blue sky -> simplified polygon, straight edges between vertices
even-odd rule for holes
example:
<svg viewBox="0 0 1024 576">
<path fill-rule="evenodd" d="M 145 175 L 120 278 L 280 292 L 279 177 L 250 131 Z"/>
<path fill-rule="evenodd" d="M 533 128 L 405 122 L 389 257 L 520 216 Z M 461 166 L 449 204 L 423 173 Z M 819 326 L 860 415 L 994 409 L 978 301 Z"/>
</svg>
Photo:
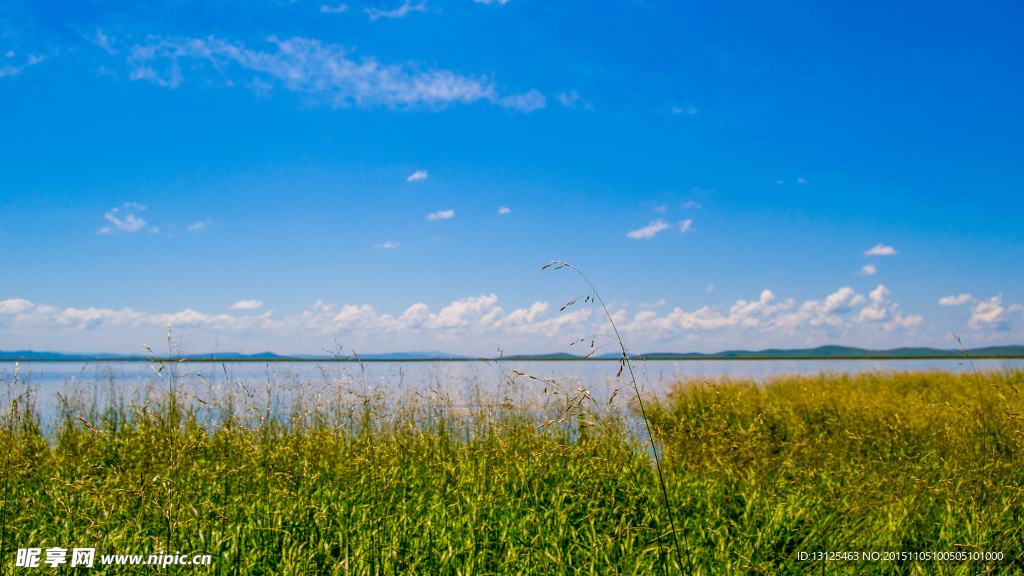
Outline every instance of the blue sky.
<svg viewBox="0 0 1024 576">
<path fill-rule="evenodd" d="M 466 354 L 567 351 L 573 339 L 609 329 L 599 310 L 587 305 L 558 308 L 587 289 L 572 273 L 539 269 L 550 260 L 567 260 L 586 272 L 610 306 L 631 350 L 708 351 L 839 344 L 883 348 L 909 345 L 952 347 L 951 332 L 973 346 L 1024 342 L 1024 193 L 1024 38 L 1016 28 L 1024 15 L 1020 3 L 609 2 L 603 4 L 530 0 L 162 2 L 14 2 L 0 3 L 0 349 L 133 353 L 164 338 L 168 323 L 191 351 L 316 353 L 339 343 L 358 352 L 437 350 Z"/>
</svg>

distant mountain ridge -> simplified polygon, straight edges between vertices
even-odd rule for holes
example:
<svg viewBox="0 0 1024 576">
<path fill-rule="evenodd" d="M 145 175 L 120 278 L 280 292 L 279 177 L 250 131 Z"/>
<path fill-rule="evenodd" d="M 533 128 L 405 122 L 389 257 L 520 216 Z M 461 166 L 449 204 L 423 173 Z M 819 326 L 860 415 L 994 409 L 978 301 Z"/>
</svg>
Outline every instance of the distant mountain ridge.
<svg viewBox="0 0 1024 576">
<path fill-rule="evenodd" d="M 757 351 L 733 350 L 709 354 L 660 352 L 631 355 L 631 358 L 662 360 L 831 359 L 926 359 L 965 358 L 964 354 L 954 349 L 947 350 L 923 347 L 905 347 L 887 350 L 874 350 L 842 346 L 823 346 L 809 349 L 769 349 Z M 254 354 L 220 353 L 185 355 L 174 359 L 200 362 L 223 361 L 227 362 L 336 361 L 450 361 L 499 360 L 495 358 L 471 357 L 431 351 L 338 356 L 319 355 L 296 355 L 286 356 L 268 352 Z M 0 361 L 147 361 L 147 356 L 112 354 L 67 354 L 51 352 L 17 351 L 8 352 L 0 351 Z M 1024 345 L 1011 345 L 971 349 L 967 351 L 971 358 L 1024 358 Z M 502 360 L 533 361 L 582 361 L 588 358 L 566 353 L 504 356 Z M 603 354 L 589 359 L 594 360 L 612 360 L 620 358 L 620 354 Z"/>
<path fill-rule="evenodd" d="M 925 347 L 904 347 L 887 350 L 872 350 L 853 347 L 837 346 L 822 346 L 817 348 L 788 350 L 780 349 L 769 349 L 758 351 L 725 351 L 711 354 L 695 353 L 647 353 L 639 356 L 649 359 L 825 359 L 896 358 L 900 359 L 955 358 L 962 358 L 966 356 L 955 349 L 944 350 Z M 967 350 L 969 356 L 975 358 L 1024 358 L 1024 346 L 1013 345 L 971 349 Z"/>
</svg>

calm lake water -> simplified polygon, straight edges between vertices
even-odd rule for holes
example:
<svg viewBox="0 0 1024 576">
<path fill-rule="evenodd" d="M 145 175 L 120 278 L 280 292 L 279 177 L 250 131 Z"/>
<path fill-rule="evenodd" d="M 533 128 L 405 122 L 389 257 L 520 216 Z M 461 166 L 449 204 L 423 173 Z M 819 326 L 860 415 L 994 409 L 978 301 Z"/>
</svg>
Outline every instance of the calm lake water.
<svg viewBox="0 0 1024 576">
<path fill-rule="evenodd" d="M 607 397 L 622 381 L 616 361 L 473 362 L 370 362 L 361 364 L 348 362 L 175 362 L 163 366 L 146 362 L 25 362 L 20 362 L 15 384 L 15 362 L 0 363 L 0 397 L 7 399 L 31 389 L 38 409 L 45 418 L 54 414 L 62 396 L 86 405 L 103 406 L 112 401 L 143 401 L 163 394 L 171 387 L 199 399 L 229 395 L 244 396 L 254 404 L 262 403 L 283 411 L 295 397 L 344 389 L 348 394 L 376 394 L 391 398 L 442 393 L 448 394 L 455 404 L 493 396 L 496 401 L 512 393 L 529 396 L 542 394 L 544 388 L 553 388 L 549 378 L 565 389 L 591 387 L 596 397 Z M 646 391 L 664 394 L 674 380 L 717 377 L 750 378 L 761 381 L 780 374 L 836 372 L 945 370 L 959 372 L 973 369 L 969 360 L 718 360 L 670 361 L 661 360 L 635 364 L 637 381 Z M 977 370 L 1024 368 L 1024 359 L 974 360 Z M 531 379 L 516 372 L 536 377 Z"/>
</svg>

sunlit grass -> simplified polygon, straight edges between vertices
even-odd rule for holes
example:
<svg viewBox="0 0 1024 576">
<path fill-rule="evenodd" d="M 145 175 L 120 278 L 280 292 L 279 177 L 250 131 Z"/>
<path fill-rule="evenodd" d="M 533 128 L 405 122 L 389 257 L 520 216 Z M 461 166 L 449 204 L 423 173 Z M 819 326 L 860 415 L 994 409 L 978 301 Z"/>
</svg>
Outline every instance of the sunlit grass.
<svg viewBox="0 0 1024 576">
<path fill-rule="evenodd" d="M 178 394 L 173 386 L 146 402 L 96 403 L 65 400 L 56 424 L 43 430 L 38 413 L 24 396 L 5 412 L 0 458 L 7 456 L 3 564 L 12 571 L 15 547 L 95 546 L 99 553 L 203 552 L 214 556 L 213 566 L 195 570 L 229 574 L 636 574 L 689 572 L 687 561 L 657 542 L 668 538 L 669 526 L 649 453 L 634 416 L 611 405 L 583 410 L 560 394 L 532 401 L 501 393 L 458 406 L 441 393 L 386 398 L 371 391 L 297 395 L 284 415 L 260 409 L 251 396 L 222 394 L 199 403 Z M 766 383 L 721 380 L 678 382 L 669 396 L 647 405 L 664 456 L 668 492 L 695 568 L 700 574 L 805 573 L 821 565 L 798 561 L 799 551 L 970 550 L 1002 551 L 1009 559 L 1024 553 L 1023 373 L 1012 371 L 962 375 L 940 372 L 780 377 Z M 1011 562 L 833 563 L 828 574 L 895 573 L 975 574 L 987 569 L 1010 570 Z"/>
</svg>

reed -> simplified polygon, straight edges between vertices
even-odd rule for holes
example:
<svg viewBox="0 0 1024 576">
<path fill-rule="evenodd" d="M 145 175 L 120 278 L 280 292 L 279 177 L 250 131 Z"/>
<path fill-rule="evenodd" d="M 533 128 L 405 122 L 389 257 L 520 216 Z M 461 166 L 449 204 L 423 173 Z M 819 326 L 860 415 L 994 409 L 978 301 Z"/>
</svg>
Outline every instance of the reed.
<svg viewBox="0 0 1024 576">
<path fill-rule="evenodd" d="M 473 382 L 459 382 L 461 399 L 444 390 L 394 397 L 357 379 L 326 388 L 318 382 L 279 411 L 248 382 L 198 400 L 170 390 L 150 397 L 97 404 L 85 395 L 65 395 L 53 426 L 43 426 L 28 393 L 11 390 L 20 399 L 3 410 L 1 455 L 11 454 L 5 475 L 3 568 L 13 572 L 15 547 L 95 546 L 99 553 L 202 552 L 214 556 L 210 568 L 169 567 L 164 571 L 227 574 L 654 574 L 677 571 L 665 542 L 671 530 L 658 473 L 635 414 L 616 402 L 586 411 L 602 418 L 568 416 L 564 396 L 523 394 L 522 388 L 472 396 Z M 762 382 L 721 379 L 676 382 L 666 398 L 646 399 L 652 432 L 663 452 L 664 489 L 682 531 L 686 529 L 694 574 L 804 573 L 824 570 L 829 574 L 944 574 L 1011 573 L 1024 552 L 1023 373 L 1010 370 L 961 375 L 943 371 L 783 376 Z M 1003 562 L 801 562 L 799 552 L 844 551 L 995 551 L 1004 553 Z M 586 389 L 577 382 L 551 379 L 565 389 Z M 502 386 L 522 386 L 521 378 L 511 373 Z M 107 567 L 107 573 L 132 573 L 141 569 Z"/>
</svg>

